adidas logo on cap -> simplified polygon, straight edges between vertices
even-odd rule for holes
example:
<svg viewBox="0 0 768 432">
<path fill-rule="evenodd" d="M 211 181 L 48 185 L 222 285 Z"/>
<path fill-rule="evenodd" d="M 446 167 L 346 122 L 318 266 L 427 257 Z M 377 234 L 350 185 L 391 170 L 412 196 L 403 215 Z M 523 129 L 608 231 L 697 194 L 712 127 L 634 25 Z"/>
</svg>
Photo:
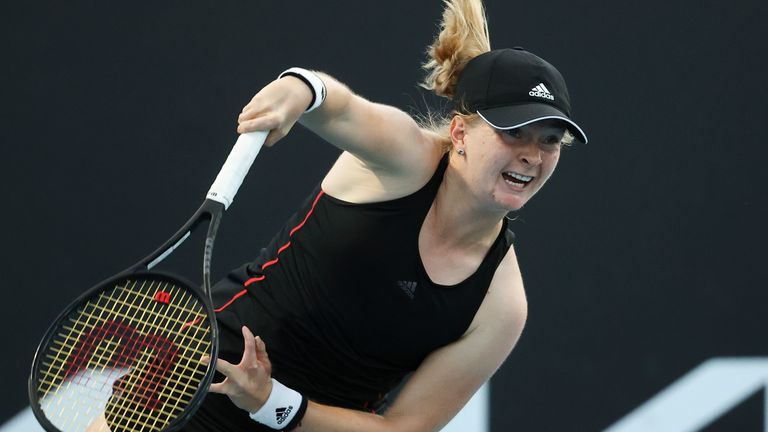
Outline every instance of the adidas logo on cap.
<svg viewBox="0 0 768 432">
<path fill-rule="evenodd" d="M 551 100 L 554 100 L 554 96 L 552 95 L 544 84 L 545 83 L 541 83 L 530 90 L 529 94 L 530 96 L 539 97 Z"/>
</svg>

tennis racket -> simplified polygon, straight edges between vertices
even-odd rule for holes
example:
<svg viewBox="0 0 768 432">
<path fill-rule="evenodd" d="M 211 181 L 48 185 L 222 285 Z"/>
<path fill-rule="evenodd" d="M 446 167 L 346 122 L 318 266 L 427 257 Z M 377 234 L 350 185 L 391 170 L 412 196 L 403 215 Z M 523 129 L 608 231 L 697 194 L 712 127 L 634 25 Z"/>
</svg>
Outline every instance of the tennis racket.
<svg viewBox="0 0 768 432">
<path fill-rule="evenodd" d="M 135 431 L 168 431 L 180 428 L 199 407 L 213 378 L 218 344 L 218 333 L 211 298 L 210 268 L 215 235 L 224 211 L 228 208 L 267 136 L 267 131 L 240 135 L 199 209 L 174 235 L 155 251 L 131 267 L 88 290 L 67 307 L 49 328 L 38 347 L 32 365 L 28 388 L 32 411 L 42 426 L 50 432 L 89 432 L 105 422 L 112 432 Z M 204 246 L 202 288 L 182 278 L 153 270 L 196 230 L 207 223 L 208 228 Z M 205 356 L 210 357 L 209 363 L 200 360 Z"/>
</svg>

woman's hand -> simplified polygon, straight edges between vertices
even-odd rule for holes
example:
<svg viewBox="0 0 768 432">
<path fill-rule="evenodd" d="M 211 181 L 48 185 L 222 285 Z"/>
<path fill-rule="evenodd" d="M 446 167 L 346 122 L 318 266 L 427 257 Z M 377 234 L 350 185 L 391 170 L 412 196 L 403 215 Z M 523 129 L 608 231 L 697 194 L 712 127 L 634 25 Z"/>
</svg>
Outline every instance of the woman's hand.
<svg viewBox="0 0 768 432">
<path fill-rule="evenodd" d="M 304 82 L 294 76 L 286 76 L 272 82 L 259 91 L 243 109 L 238 119 L 238 133 L 269 130 L 270 132 L 265 142 L 264 146 L 270 146 L 286 135 L 308 107 L 312 98 L 312 92 Z"/>
<path fill-rule="evenodd" d="M 209 391 L 227 395 L 237 407 L 252 413 L 258 411 L 267 400 L 272 390 L 271 371 L 271 366 L 264 343 L 259 337 L 255 337 L 247 327 L 243 325 L 242 330 L 244 338 L 244 352 L 240 364 L 234 365 L 222 359 L 218 359 L 215 366 L 217 370 L 226 376 L 225 380 L 211 385 Z"/>
</svg>

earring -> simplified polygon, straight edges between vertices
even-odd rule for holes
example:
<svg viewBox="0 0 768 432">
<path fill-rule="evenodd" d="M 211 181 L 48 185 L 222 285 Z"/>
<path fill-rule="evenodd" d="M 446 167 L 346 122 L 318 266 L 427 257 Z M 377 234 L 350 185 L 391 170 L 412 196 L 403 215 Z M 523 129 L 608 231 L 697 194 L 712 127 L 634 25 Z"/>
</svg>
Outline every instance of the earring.
<svg viewBox="0 0 768 432">
<path fill-rule="evenodd" d="M 457 154 L 461 155 L 459 156 L 464 156 L 465 154 L 465 150 L 462 148 L 457 148 L 456 150 Z"/>
</svg>

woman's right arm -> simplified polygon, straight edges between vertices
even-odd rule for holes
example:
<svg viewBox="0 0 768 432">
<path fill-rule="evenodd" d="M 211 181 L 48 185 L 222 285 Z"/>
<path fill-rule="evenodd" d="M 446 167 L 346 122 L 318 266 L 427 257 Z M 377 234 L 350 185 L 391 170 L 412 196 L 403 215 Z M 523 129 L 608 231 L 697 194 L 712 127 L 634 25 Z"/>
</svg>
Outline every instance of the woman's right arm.
<svg viewBox="0 0 768 432">
<path fill-rule="evenodd" d="M 244 109 L 239 118 L 238 133 L 260 130 L 272 130 L 265 145 L 271 145 L 287 134 L 297 121 L 333 145 L 353 155 L 374 172 L 385 173 L 398 176 L 432 171 L 439 154 L 439 146 L 435 146 L 433 136 L 420 128 L 413 118 L 398 108 L 371 102 L 355 94 L 347 87 L 327 74 L 317 73 L 327 88 L 327 97 L 323 104 L 312 112 L 304 114 L 312 98 L 312 91 L 299 77 L 287 76 L 273 81 L 256 94 Z"/>
</svg>

